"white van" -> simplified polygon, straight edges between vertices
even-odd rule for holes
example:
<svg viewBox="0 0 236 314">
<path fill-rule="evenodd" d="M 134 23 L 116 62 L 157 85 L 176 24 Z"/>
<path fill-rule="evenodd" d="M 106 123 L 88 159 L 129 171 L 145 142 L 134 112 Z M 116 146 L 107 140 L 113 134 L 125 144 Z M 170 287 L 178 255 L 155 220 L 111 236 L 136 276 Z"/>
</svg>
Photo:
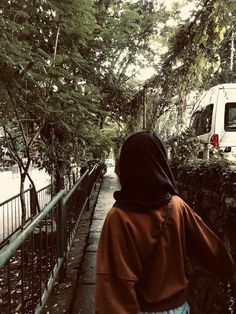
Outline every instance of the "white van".
<svg viewBox="0 0 236 314">
<path fill-rule="evenodd" d="M 197 137 L 207 144 L 211 144 L 226 153 L 229 153 L 229 155 L 236 154 L 236 83 L 229 83 L 215 86 L 211 88 L 203 95 L 202 99 L 198 102 L 197 107 L 192 116 L 190 122 L 190 127 L 194 132 Z"/>
</svg>

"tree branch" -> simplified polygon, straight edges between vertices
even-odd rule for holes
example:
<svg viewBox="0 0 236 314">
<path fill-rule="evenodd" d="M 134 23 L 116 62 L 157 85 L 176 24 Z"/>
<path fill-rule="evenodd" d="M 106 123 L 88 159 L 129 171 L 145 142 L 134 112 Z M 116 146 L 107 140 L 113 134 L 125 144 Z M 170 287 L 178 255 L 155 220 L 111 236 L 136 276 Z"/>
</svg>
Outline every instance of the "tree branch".
<svg viewBox="0 0 236 314">
<path fill-rule="evenodd" d="M 23 140 L 26 148 L 27 146 L 27 139 L 24 129 L 20 120 L 20 118 L 15 105 L 13 98 L 11 94 L 11 92 L 5 82 L 4 81 L 4 85 L 7 91 L 9 97 L 12 104 L 13 108 L 15 114 L 20 127 L 20 129 L 22 133 Z"/>
</svg>

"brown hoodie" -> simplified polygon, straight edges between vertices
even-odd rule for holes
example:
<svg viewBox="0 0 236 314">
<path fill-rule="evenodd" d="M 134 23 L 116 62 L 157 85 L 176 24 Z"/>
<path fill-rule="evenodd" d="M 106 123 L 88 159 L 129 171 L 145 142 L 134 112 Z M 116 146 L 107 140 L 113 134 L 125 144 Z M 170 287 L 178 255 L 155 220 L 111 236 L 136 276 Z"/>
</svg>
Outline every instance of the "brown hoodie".
<svg viewBox="0 0 236 314">
<path fill-rule="evenodd" d="M 172 207 L 169 220 L 161 237 L 156 244 L 161 224 L 165 218 L 165 206 L 157 210 L 141 211 L 137 212 L 127 211 L 115 207 L 110 210 L 105 221 L 100 238 L 97 256 L 96 285 L 96 313 L 103 314 L 137 314 L 141 311 L 162 311 L 172 309 L 181 305 L 186 301 L 186 289 L 188 282 L 186 275 L 186 256 L 193 256 L 212 273 L 220 277 L 231 277 L 235 271 L 233 260 L 218 237 L 211 231 L 197 214 L 178 196 L 172 196 Z"/>
</svg>

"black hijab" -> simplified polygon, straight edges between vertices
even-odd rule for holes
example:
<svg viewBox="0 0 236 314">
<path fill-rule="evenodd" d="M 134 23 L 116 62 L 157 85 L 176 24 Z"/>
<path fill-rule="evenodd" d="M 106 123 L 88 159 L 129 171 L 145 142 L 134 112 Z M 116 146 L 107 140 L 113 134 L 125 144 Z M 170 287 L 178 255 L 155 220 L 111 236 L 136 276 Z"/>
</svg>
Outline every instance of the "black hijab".
<svg viewBox="0 0 236 314">
<path fill-rule="evenodd" d="M 172 195 L 179 194 L 170 168 L 168 162 L 166 149 L 160 137 L 153 132 L 145 131 L 141 131 L 130 136 L 124 143 L 121 150 L 119 162 L 121 190 L 114 193 L 115 202 L 114 206 L 127 210 L 134 211 L 155 210 L 169 203 Z"/>
</svg>

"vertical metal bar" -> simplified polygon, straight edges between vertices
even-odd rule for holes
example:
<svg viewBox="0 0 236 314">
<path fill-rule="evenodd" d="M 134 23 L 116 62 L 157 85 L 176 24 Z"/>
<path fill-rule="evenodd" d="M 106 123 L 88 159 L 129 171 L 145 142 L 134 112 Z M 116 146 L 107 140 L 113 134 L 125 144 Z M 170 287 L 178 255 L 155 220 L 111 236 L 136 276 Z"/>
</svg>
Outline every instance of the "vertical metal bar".
<svg viewBox="0 0 236 314">
<path fill-rule="evenodd" d="M 66 204 L 64 204 L 63 199 L 64 198 L 61 198 L 58 208 L 58 223 L 57 228 L 59 236 L 59 257 L 65 258 L 66 254 L 66 240 L 67 242 L 66 235 L 67 231 L 66 224 L 67 226 L 66 219 Z M 66 264 L 64 260 L 63 266 L 61 268 L 59 275 L 59 279 L 61 282 L 65 279 L 66 273 Z"/>
<path fill-rule="evenodd" d="M 5 205 L 3 205 L 3 241 L 5 238 Z"/>
<path fill-rule="evenodd" d="M 22 225 L 21 224 L 21 213 L 20 215 L 21 211 L 21 204 L 19 196 L 17 197 L 18 201 L 18 226 Z"/>
<path fill-rule="evenodd" d="M 42 208 L 47 204 L 45 197 L 45 189 L 44 192 L 41 194 L 40 195 L 42 205 L 41 209 Z"/>
<path fill-rule="evenodd" d="M 25 313 L 25 286 L 24 288 L 25 282 L 25 278 L 24 271 L 25 273 L 24 264 L 24 257 L 25 251 L 24 242 L 21 247 L 21 295 L 22 309 L 22 313 Z"/>
<path fill-rule="evenodd" d="M 45 234 L 46 238 L 45 245 L 45 270 L 47 277 L 47 279 L 49 274 L 48 267 L 48 216 L 46 216 L 45 219 Z M 46 288 L 48 288 L 48 282 L 46 279 Z"/>
<path fill-rule="evenodd" d="M 40 306 L 42 303 L 42 222 L 40 222 L 39 227 L 39 254 L 38 259 L 39 257 L 39 277 L 40 281 L 39 286 L 39 294 Z"/>
<path fill-rule="evenodd" d="M 68 201 L 66 205 L 65 203 L 66 208 L 65 223 L 65 248 L 67 247 L 67 243 L 70 242 L 71 238 L 71 230 L 72 230 L 74 226 L 74 222 L 75 218 L 73 212 L 75 213 L 75 208 L 73 203 L 73 199 L 75 196 L 76 190 Z"/>
<path fill-rule="evenodd" d="M 5 204 L 7 205 L 7 223 L 6 221 L 7 229 L 7 235 L 8 237 L 10 233 L 9 232 L 9 203 Z"/>
<path fill-rule="evenodd" d="M 38 210 L 41 211 L 39 210 L 45 206 L 40 205 L 42 204 L 41 196 L 41 192 L 37 192 L 38 201 L 40 209 Z"/>
<path fill-rule="evenodd" d="M 1 218 L 0 225 L 1 230 L 3 233 L 3 223 L 2 214 L 3 206 L 0 206 L 0 220 Z M 3 239 L 3 237 L 0 233 L 0 244 Z"/>
<path fill-rule="evenodd" d="M 17 202 L 16 204 L 17 201 L 15 197 L 14 202 L 14 210 L 15 214 L 14 212 L 15 218 L 15 222 L 14 229 L 18 228 L 17 227 Z"/>
<path fill-rule="evenodd" d="M 28 191 L 27 194 L 26 201 L 27 199 L 26 203 L 27 201 L 27 208 L 26 206 L 27 210 L 27 219 L 30 218 L 31 214 L 30 209 L 30 191 Z"/>
<path fill-rule="evenodd" d="M 64 244 L 64 240 L 63 223 L 63 218 L 65 217 L 62 217 L 63 208 L 63 204 L 62 200 L 61 200 L 57 209 L 57 229 L 58 247 L 58 255 L 59 257 L 63 257 Z"/>
<path fill-rule="evenodd" d="M 43 190 L 39 193 L 40 204 L 41 208 L 44 208 L 45 204 L 46 204 L 45 199 L 45 189 Z"/>
<path fill-rule="evenodd" d="M 13 208 L 13 204 L 14 200 L 12 200 L 11 203 L 11 234 L 14 230 L 14 217 Z"/>
<path fill-rule="evenodd" d="M 9 314 L 13 313 L 12 312 L 11 301 L 11 279 L 10 275 L 11 277 L 10 264 L 10 260 L 7 264 L 7 286 L 8 294 L 7 292 L 8 300 L 8 306 Z"/>
<path fill-rule="evenodd" d="M 58 258 L 60 255 L 60 241 L 61 243 L 62 239 L 60 239 L 60 230 L 61 226 L 59 226 L 60 224 L 60 204 L 57 204 L 56 209 L 55 207 L 56 212 L 55 219 L 56 224 L 55 228 L 56 227 L 55 231 L 56 235 L 56 262 L 58 265 Z"/>
<path fill-rule="evenodd" d="M 47 203 L 46 198 L 46 188 L 41 195 L 41 202 L 43 205 L 42 209 Z"/>
<path fill-rule="evenodd" d="M 31 290 L 32 298 L 32 302 L 34 305 L 34 300 L 36 292 L 35 289 L 36 281 L 34 267 L 34 257 L 35 251 L 34 253 L 35 248 L 34 241 L 34 232 L 32 232 L 31 237 L 31 266 L 32 264 L 31 271 Z"/>
<path fill-rule="evenodd" d="M 29 210 L 28 197 L 28 193 L 26 192 L 24 192 L 25 198 L 26 213 L 26 220 L 27 220 L 29 215 L 28 212 L 30 209 Z"/>
<path fill-rule="evenodd" d="M 0 225 L 2 232 L 3 230 L 3 221 L 2 214 L 3 206 L 0 206 L 0 220 L 1 218 Z M 1 239 L 0 237 L 0 244 L 3 239 L 3 236 Z"/>
<path fill-rule="evenodd" d="M 42 190 L 39 194 L 40 204 L 42 204 L 42 209 L 45 205 L 45 199 L 44 194 L 45 192 L 44 191 L 46 190 Z"/>
<path fill-rule="evenodd" d="M 50 262 L 50 266 L 52 273 L 53 276 L 53 268 L 54 252 L 54 240 L 53 225 L 53 212 L 54 208 L 50 213 L 50 222 L 51 232 L 50 230 L 51 234 L 51 247 Z"/>
</svg>

